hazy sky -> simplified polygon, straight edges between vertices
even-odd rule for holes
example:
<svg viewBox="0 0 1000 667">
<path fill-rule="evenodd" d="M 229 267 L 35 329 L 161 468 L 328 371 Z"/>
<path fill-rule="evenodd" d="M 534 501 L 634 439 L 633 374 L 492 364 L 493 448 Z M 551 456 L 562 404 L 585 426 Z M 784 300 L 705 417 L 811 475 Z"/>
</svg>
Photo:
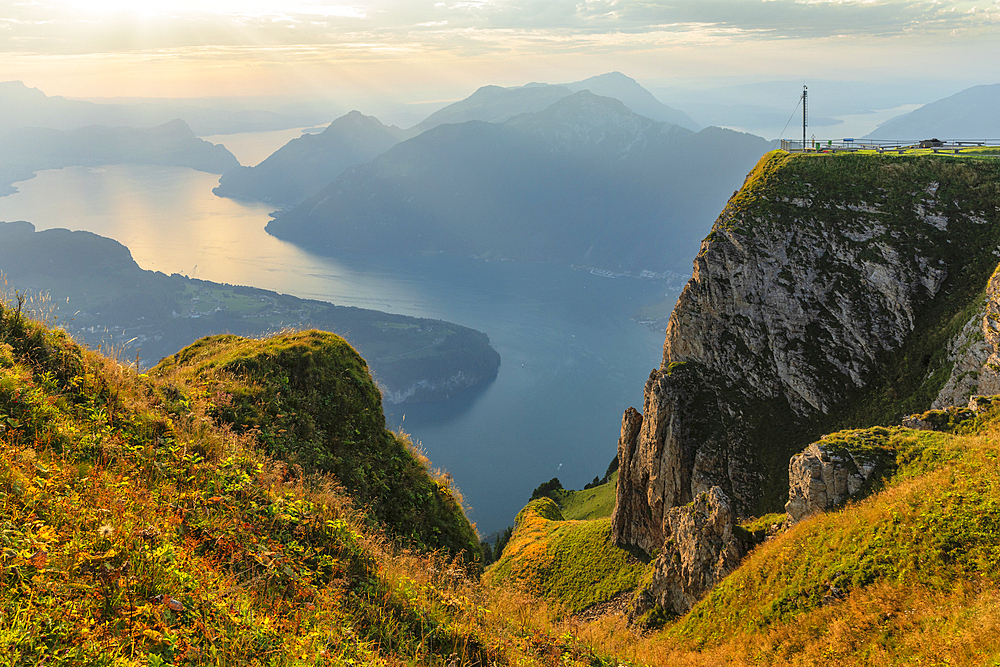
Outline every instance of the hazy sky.
<svg viewBox="0 0 1000 667">
<path fill-rule="evenodd" d="M 182 97 L 303 93 L 312 90 L 358 90 L 407 96 L 465 96 L 480 84 L 520 85 L 532 80 L 562 83 L 617 69 L 643 82 L 667 83 L 709 77 L 818 78 L 868 80 L 922 77 L 994 83 L 1000 81 L 1000 0 L 973 2 L 885 0 L 365 0 L 266 2 L 261 0 L 0 0 L 0 81 L 18 79 L 51 95 Z"/>
</svg>

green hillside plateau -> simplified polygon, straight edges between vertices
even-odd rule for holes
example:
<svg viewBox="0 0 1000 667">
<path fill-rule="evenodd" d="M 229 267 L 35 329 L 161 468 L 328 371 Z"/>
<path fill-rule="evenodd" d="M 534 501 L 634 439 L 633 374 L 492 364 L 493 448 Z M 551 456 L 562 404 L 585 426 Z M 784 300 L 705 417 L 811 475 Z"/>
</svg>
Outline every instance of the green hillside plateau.
<svg viewBox="0 0 1000 667">
<path fill-rule="evenodd" d="M 371 378 L 366 362 L 341 337 L 317 330 L 277 335 L 263 340 L 224 335 L 205 338 L 164 360 L 149 373 L 161 380 L 167 406 L 183 415 L 196 403 L 217 424 L 229 426 L 237 433 L 250 435 L 264 451 L 287 462 L 296 475 L 320 471 L 333 473 L 359 508 L 374 521 L 410 545 L 426 549 L 443 548 L 455 554 L 464 552 L 472 559 L 479 558 L 479 538 L 462 514 L 460 499 L 444 476 L 432 480 L 428 475 L 426 457 L 415 451 L 405 437 L 386 430 L 379 392 Z"/>
<path fill-rule="evenodd" d="M 584 520 L 611 516 L 615 501 L 615 489 L 618 474 L 617 471 L 609 475 L 608 482 L 579 491 L 560 489 L 553 491 L 550 495 L 556 502 L 564 518 L 568 520 Z"/>
</svg>

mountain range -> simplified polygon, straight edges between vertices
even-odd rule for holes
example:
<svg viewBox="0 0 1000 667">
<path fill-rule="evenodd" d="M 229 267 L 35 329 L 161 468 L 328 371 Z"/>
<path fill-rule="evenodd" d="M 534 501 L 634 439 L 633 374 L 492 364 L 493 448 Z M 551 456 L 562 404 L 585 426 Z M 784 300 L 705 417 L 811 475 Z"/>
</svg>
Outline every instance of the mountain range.
<svg viewBox="0 0 1000 667">
<path fill-rule="evenodd" d="M 652 119 L 670 123 L 695 131 L 702 129 L 689 115 L 665 105 L 633 79 L 619 72 L 613 72 L 562 85 L 533 83 L 518 87 L 483 86 L 467 98 L 449 105 L 431 115 L 412 129 L 414 134 L 447 123 L 458 123 L 474 120 L 493 122 L 503 122 L 518 114 L 542 111 L 556 102 L 574 93 L 587 90 L 597 95 L 616 99 L 634 112 Z"/>
<path fill-rule="evenodd" d="M 399 142 L 441 125 L 478 121 L 501 123 L 521 114 L 540 112 L 577 91 L 589 90 L 595 94 L 616 99 L 634 112 L 652 119 L 678 125 L 693 130 L 701 129 L 689 116 L 663 104 L 634 80 L 622 74 L 615 72 L 564 85 L 534 83 L 518 87 L 483 86 L 467 98 L 449 105 L 432 114 L 415 126 L 406 130 L 384 125 L 375 118 L 354 111 L 336 120 L 320 135 L 297 137 L 255 167 L 240 167 L 223 175 L 219 187 L 214 190 L 217 195 L 247 201 L 260 201 L 284 208 L 289 208 L 315 193 L 342 174 L 347 167 L 368 162 Z"/>
<path fill-rule="evenodd" d="M 368 164 L 352 167 L 321 191 L 272 220 L 266 229 L 277 237 L 314 247 L 342 250 L 444 252 L 498 259 L 549 260 L 627 272 L 662 271 L 682 266 L 709 228 L 707 222 L 770 144 L 759 137 L 713 127 L 697 132 L 639 115 L 619 101 L 584 90 L 565 97 L 541 111 L 517 115 L 499 124 L 479 121 L 439 125 L 397 145 Z"/>
</svg>

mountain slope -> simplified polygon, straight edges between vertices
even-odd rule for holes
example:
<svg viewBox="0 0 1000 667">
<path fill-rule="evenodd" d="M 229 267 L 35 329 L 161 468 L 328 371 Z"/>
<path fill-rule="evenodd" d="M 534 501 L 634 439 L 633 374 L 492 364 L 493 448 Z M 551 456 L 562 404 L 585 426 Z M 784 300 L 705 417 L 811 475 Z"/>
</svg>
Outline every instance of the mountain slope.
<svg viewBox="0 0 1000 667">
<path fill-rule="evenodd" d="M 178 119 L 157 127 L 143 128 L 89 126 L 67 131 L 36 127 L 19 128 L 0 139 L 0 175 L 8 179 L 0 182 L 0 189 L 9 188 L 9 184 L 28 177 L 36 171 L 74 166 L 99 166 L 115 164 L 146 164 L 188 167 L 211 173 L 222 173 L 238 166 L 238 161 L 224 146 L 209 143 L 198 138 L 184 121 Z"/>
<path fill-rule="evenodd" d="M 904 463 L 895 480 L 876 496 L 840 511 L 818 515 L 757 548 L 740 567 L 667 632 L 685 647 L 731 644 L 734 636 L 764 634 L 769 627 L 788 626 L 787 641 L 805 644 L 803 653 L 822 652 L 827 660 L 883 661 L 890 665 L 906 659 L 916 662 L 940 651 L 956 664 L 989 664 L 998 654 L 1000 643 L 991 631 L 997 626 L 990 618 L 997 603 L 995 583 L 1000 577 L 998 487 L 991 469 L 995 466 L 997 425 L 994 416 L 982 419 L 974 434 L 962 436 L 896 429 L 894 434 L 882 428 L 881 440 L 899 450 Z M 756 645 L 760 655 L 780 655 L 784 650 L 772 635 Z"/>
<path fill-rule="evenodd" d="M 383 526 L 404 543 L 427 549 L 443 548 L 455 554 L 466 552 L 470 559 L 478 558 L 480 542 L 468 522 L 445 479 L 430 480 L 425 464 L 405 441 L 385 428 L 380 393 L 371 378 L 366 363 L 343 338 L 326 332 L 306 331 L 258 340 L 226 335 L 205 338 L 163 360 L 150 374 L 163 380 L 169 404 L 181 406 L 204 399 L 206 414 L 218 423 L 231 426 L 237 433 L 251 435 L 266 452 L 306 471 L 332 472 L 356 504 L 374 524 Z"/>
<path fill-rule="evenodd" d="M 383 125 L 376 119 L 354 111 L 332 122 L 321 134 L 307 134 L 292 140 L 255 167 L 239 167 L 223 174 L 219 186 L 212 190 L 216 195 L 241 200 L 266 202 L 282 207 L 293 205 L 318 191 L 336 178 L 347 168 L 356 164 L 364 164 L 393 146 L 401 139 L 402 132 L 396 128 Z"/>
<path fill-rule="evenodd" d="M 687 113 L 670 107 L 662 103 L 650 92 L 633 79 L 619 72 L 612 72 L 564 85 L 574 92 L 588 90 L 596 95 L 608 97 L 619 100 L 635 113 L 652 119 L 677 125 L 693 131 L 703 129 Z"/>
<path fill-rule="evenodd" d="M 519 114 L 539 112 L 573 93 L 588 90 L 594 94 L 618 100 L 635 113 L 652 119 L 677 125 L 695 132 L 702 128 L 685 113 L 665 105 L 634 80 L 618 72 L 612 72 L 567 84 L 552 84 L 534 83 L 519 87 L 506 88 L 493 85 L 483 86 L 467 98 L 447 106 L 431 115 L 413 128 L 411 136 L 446 123 L 454 124 L 475 120 L 490 122 L 503 122 Z"/>
<path fill-rule="evenodd" d="M 806 156 L 775 152 L 763 158 L 725 208 L 696 258 L 694 272 L 670 318 L 661 365 L 646 383 L 643 413 L 627 410 L 619 443 L 620 472 L 614 522 L 617 541 L 656 550 L 665 539 L 662 521 L 667 511 L 718 485 L 743 517 L 780 510 L 787 498 L 789 457 L 826 432 L 843 428 L 898 423 L 904 415 L 928 409 L 957 367 L 950 347 L 968 324 L 983 322 L 983 299 L 1000 250 L 1000 162 L 990 158 L 896 157 L 869 155 Z M 989 368 L 981 362 L 974 373 L 986 375 Z"/>
<path fill-rule="evenodd" d="M 440 126 L 398 145 L 369 164 L 351 169 L 310 199 L 268 223 L 268 231 L 278 237 L 319 248 L 360 249 L 367 251 L 442 252 L 510 259 L 557 261 L 639 273 L 646 268 L 658 272 L 683 265 L 707 230 L 696 221 L 711 219 L 746 170 L 768 146 L 759 138 L 711 127 L 697 134 L 634 114 L 619 102 L 583 91 L 572 95 L 538 113 L 521 115 L 501 124 L 476 122 Z"/>
<path fill-rule="evenodd" d="M 491 85 L 481 87 L 467 98 L 449 105 L 433 113 L 410 130 L 413 136 L 442 124 L 457 124 L 474 120 L 495 123 L 503 122 L 514 116 L 524 113 L 535 113 L 543 110 L 574 92 L 567 87 L 547 84 L 530 84 L 522 87 L 507 88 Z"/>
<path fill-rule="evenodd" d="M 60 306 L 56 313 L 65 329 L 94 348 L 115 349 L 123 358 L 138 359 L 149 365 L 204 336 L 226 332 L 253 337 L 284 329 L 311 327 L 342 333 L 370 362 L 389 403 L 437 400 L 496 377 L 500 359 L 485 334 L 453 323 L 330 304 L 248 287 L 219 284 L 139 269 L 124 245 L 90 233 L 55 229 L 36 232 L 30 223 L 0 223 L 0 269 L 11 288 L 37 297 L 48 296 L 47 308 Z"/>
<path fill-rule="evenodd" d="M 911 112 L 892 119 L 882 124 L 874 131 L 868 134 L 865 138 L 914 141 L 936 137 L 945 140 L 965 139 L 969 140 L 1000 139 L 1000 122 L 995 111 L 1000 101 L 1000 83 L 972 87 L 943 99 L 925 105 Z"/>
<path fill-rule="evenodd" d="M 537 595 L 555 599 L 564 604 L 571 612 L 578 613 L 599 605 L 607 605 L 619 597 L 628 595 L 648 579 L 651 573 L 648 559 L 618 547 L 610 537 L 610 519 L 606 517 L 585 521 L 566 520 L 552 498 L 542 497 L 529 503 L 517 516 L 515 530 L 504 549 L 500 560 L 489 568 L 486 578 L 489 585 L 498 587 L 517 585 Z"/>
</svg>

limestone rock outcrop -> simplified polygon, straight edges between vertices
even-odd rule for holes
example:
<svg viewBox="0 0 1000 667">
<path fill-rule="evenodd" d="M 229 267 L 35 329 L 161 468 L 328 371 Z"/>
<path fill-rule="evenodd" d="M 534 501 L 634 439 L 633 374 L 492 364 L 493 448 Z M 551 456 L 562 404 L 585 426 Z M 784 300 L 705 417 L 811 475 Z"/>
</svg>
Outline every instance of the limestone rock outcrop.
<svg viewBox="0 0 1000 667">
<path fill-rule="evenodd" d="M 833 448 L 820 441 L 809 445 L 803 452 L 791 458 L 789 465 L 789 499 L 785 506 L 790 526 L 809 516 L 841 506 L 850 499 L 866 493 L 872 482 L 876 481 L 893 465 L 893 458 L 890 452 L 877 449 L 862 451 Z"/>
<path fill-rule="evenodd" d="M 734 525 L 736 518 L 730 502 L 723 490 L 716 486 L 698 495 L 690 504 L 669 509 L 666 514 L 663 549 L 655 562 L 655 570 L 652 583 L 636 596 L 634 605 L 629 614 L 630 621 L 635 621 L 654 605 L 659 605 L 668 612 L 684 614 L 723 578 L 737 568 L 751 546 L 747 534 Z"/>
<path fill-rule="evenodd" d="M 945 382 L 954 362 L 933 353 L 949 344 L 948 323 L 972 306 L 996 265 L 1000 233 L 1000 212 L 982 189 L 967 184 L 1000 181 L 996 167 L 983 161 L 952 162 L 868 156 L 806 156 L 775 152 L 764 157 L 720 215 L 694 263 L 694 271 L 669 320 L 662 362 L 646 381 L 641 419 L 627 415 L 619 444 L 620 469 L 613 525 L 616 541 L 652 551 L 664 544 L 668 511 L 717 486 L 726 493 L 738 518 L 779 510 L 787 499 L 789 458 L 849 419 L 852 427 L 869 425 L 928 407 Z"/>
<path fill-rule="evenodd" d="M 995 272 L 987 284 L 985 304 L 975 312 L 959 334 L 948 344 L 948 360 L 953 363 L 951 374 L 932 405 L 932 409 L 941 409 L 951 406 L 964 406 L 973 395 L 991 395 L 1000 394 L 1000 276 Z"/>
</svg>

